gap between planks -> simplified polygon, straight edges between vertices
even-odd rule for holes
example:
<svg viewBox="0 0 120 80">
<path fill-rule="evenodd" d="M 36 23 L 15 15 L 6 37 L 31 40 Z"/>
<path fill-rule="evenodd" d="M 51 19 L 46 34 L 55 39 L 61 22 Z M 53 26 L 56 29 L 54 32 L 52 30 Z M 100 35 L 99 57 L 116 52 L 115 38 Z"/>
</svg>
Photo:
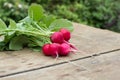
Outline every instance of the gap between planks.
<svg viewBox="0 0 120 80">
<path fill-rule="evenodd" d="M 76 61 L 85 59 L 98 56 L 111 53 L 112 52 L 120 51 L 120 47 L 119 49 L 115 49 L 113 50 L 100 53 L 97 53 L 92 55 L 79 58 L 67 61 L 62 62 L 49 65 L 41 67 L 35 68 L 29 70 L 21 71 L 17 72 L 4 75 L 0 75 L 0 78 L 2 78 L 10 76 L 19 74 L 32 71 L 38 70 L 51 67 L 56 66 L 58 65 L 67 63 Z"/>
</svg>

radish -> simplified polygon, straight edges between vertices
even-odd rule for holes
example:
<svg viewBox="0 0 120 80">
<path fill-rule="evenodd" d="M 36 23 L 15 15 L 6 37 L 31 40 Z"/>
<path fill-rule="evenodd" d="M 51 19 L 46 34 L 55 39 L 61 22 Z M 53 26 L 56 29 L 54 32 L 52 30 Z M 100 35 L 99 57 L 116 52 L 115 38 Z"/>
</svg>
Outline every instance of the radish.
<svg viewBox="0 0 120 80">
<path fill-rule="evenodd" d="M 60 51 L 59 55 L 62 56 L 67 56 L 70 52 L 74 52 L 73 53 L 77 51 L 77 50 L 73 45 L 66 43 L 62 43 L 60 46 Z M 72 47 L 71 48 L 71 46 L 72 46 Z"/>
<path fill-rule="evenodd" d="M 69 31 L 66 29 L 62 28 L 61 30 L 60 28 L 60 32 L 64 35 L 63 36 L 66 41 L 69 41 L 70 37 L 71 39 L 71 35 L 70 31 Z"/>
<path fill-rule="evenodd" d="M 51 42 L 56 43 L 60 43 L 60 44 L 64 42 L 65 41 L 62 33 L 60 32 L 56 32 L 52 34 L 50 38 Z"/>
<path fill-rule="evenodd" d="M 60 49 L 59 51 L 60 44 L 56 43 L 52 43 L 52 45 L 51 43 L 49 47 L 51 56 L 56 57 L 56 59 L 59 55 L 59 53 Z"/>
<path fill-rule="evenodd" d="M 70 52 L 75 52 L 77 50 L 76 47 L 74 47 L 71 43 L 67 42 L 70 40 L 71 36 L 70 31 L 68 31 L 68 30 L 63 28 L 62 30 L 61 28 L 59 32 L 55 32 L 51 35 L 50 39 L 52 43 L 50 44 L 45 44 L 42 49 L 44 54 L 47 56 L 52 56 L 58 58 L 60 56 L 65 56 L 69 55 Z"/>
<path fill-rule="evenodd" d="M 56 43 L 51 43 L 53 44 L 45 44 L 42 48 L 43 53 L 47 56 L 49 56 L 58 57 L 59 55 L 59 53 L 60 49 L 59 51 L 60 44 Z"/>
<path fill-rule="evenodd" d="M 59 52 L 60 56 L 67 56 L 71 51 L 70 45 L 66 43 L 62 43 L 60 46 L 60 54 Z"/>
<path fill-rule="evenodd" d="M 64 42 L 70 45 L 70 46 L 73 50 L 77 50 L 77 48 L 67 41 L 69 41 L 71 37 L 71 35 L 70 31 L 64 28 L 63 28 L 61 29 L 60 30 L 60 31 L 63 35 L 65 41 Z"/>
<path fill-rule="evenodd" d="M 71 36 L 70 37 L 70 32 L 69 31 L 65 29 L 61 29 L 60 31 L 62 32 L 54 32 L 51 36 L 50 38 L 51 42 L 55 43 L 59 43 L 60 44 L 65 43 L 69 44 L 72 49 L 77 50 L 77 48 L 63 38 L 65 37 L 63 36 L 67 37 L 66 39 L 69 40 Z M 66 35 L 68 34 L 68 37 Z M 64 36 L 63 35 L 64 33 Z"/>
<path fill-rule="evenodd" d="M 42 52 L 43 50 L 44 55 L 48 56 L 52 56 L 58 58 L 60 56 L 66 56 L 71 52 L 75 52 L 75 50 L 71 47 L 72 46 L 67 43 L 57 44 L 59 43 L 53 43 L 51 44 L 45 44 L 42 48 Z"/>
<path fill-rule="evenodd" d="M 45 44 L 42 48 L 42 50 L 44 54 L 44 55 L 49 56 L 51 56 L 50 49 L 50 44 Z"/>
</svg>

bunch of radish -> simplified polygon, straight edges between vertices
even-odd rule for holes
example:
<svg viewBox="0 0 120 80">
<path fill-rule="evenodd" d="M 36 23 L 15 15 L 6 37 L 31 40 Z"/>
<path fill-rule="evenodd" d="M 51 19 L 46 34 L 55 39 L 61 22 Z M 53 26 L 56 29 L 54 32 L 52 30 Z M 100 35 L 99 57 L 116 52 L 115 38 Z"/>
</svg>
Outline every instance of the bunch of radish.
<svg viewBox="0 0 120 80">
<path fill-rule="evenodd" d="M 65 29 L 62 28 L 62 30 L 61 28 L 59 32 L 55 32 L 51 35 L 50 39 L 52 43 L 50 43 L 43 45 L 42 50 L 44 54 L 44 55 L 49 56 L 57 57 L 60 56 L 65 56 L 69 55 L 70 52 L 73 52 L 77 50 L 70 42 L 69 44 L 70 37 L 71 39 L 71 34 L 69 30 Z"/>
</svg>

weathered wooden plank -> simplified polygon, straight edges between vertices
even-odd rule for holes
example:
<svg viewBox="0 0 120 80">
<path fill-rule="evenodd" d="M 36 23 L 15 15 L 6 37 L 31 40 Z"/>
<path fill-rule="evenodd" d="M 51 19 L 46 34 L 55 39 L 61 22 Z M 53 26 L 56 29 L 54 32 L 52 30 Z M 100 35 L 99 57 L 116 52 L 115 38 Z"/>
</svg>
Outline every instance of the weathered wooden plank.
<svg viewBox="0 0 120 80">
<path fill-rule="evenodd" d="M 86 25 L 74 24 L 75 25 L 75 29 L 72 35 L 73 35 L 71 41 L 73 43 L 77 46 L 78 46 L 78 48 L 84 51 L 86 51 L 92 53 L 99 53 L 104 51 L 108 51 L 114 49 L 112 50 L 119 48 L 120 48 L 120 41 L 119 43 L 120 39 L 120 34 L 110 31 L 106 30 L 102 30 L 91 27 L 88 26 L 88 28 Z M 82 47 L 85 46 L 87 47 Z M 94 50 L 89 50 L 92 49 Z"/>
<path fill-rule="evenodd" d="M 43 55 L 43 54 L 38 52 L 34 52 L 30 50 L 26 49 L 19 51 L 10 51 L 0 52 L 0 76 L 8 75 L 9 74 L 24 71 L 36 68 L 38 68 L 49 65 L 57 63 L 62 62 L 69 59 L 75 59 L 83 57 L 92 55 L 93 54 L 97 54 L 103 52 L 112 50 L 120 48 L 120 34 L 105 30 L 102 30 L 90 27 L 85 27 L 87 26 L 83 25 L 74 24 L 75 28 L 75 29 L 72 35 L 72 39 L 71 42 L 77 46 L 78 50 L 81 50 L 85 52 L 86 53 L 80 53 L 79 51 L 77 55 L 72 54 L 68 57 L 64 57 L 61 59 L 56 61 L 52 58 L 44 56 Z"/>
<path fill-rule="evenodd" d="M 54 80 L 119 80 L 120 78 L 120 51 L 115 51 L 117 52 L 113 52 L 106 54 L 105 54 L 98 56 L 93 57 L 80 60 L 69 63 L 67 63 L 51 67 L 43 69 L 36 70 L 20 74 L 18 74 L 2 78 L 0 80 L 51 80 L 49 79 Z"/>
</svg>

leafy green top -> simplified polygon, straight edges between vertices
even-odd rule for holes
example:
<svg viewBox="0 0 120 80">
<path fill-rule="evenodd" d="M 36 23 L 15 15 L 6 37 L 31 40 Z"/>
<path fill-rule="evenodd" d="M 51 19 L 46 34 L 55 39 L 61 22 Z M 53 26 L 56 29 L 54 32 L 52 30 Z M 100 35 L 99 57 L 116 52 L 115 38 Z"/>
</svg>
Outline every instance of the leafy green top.
<svg viewBox="0 0 120 80">
<path fill-rule="evenodd" d="M 0 42 L 0 48 L 1 52 L 3 50 L 19 50 L 24 48 L 22 47 L 26 47 L 26 46 L 35 50 L 39 51 L 42 45 L 46 43 L 50 43 L 50 39 L 49 38 L 52 33 L 59 30 L 61 28 L 65 28 L 71 31 L 73 30 L 73 26 L 71 22 L 65 19 L 57 19 L 54 17 L 50 15 L 49 16 L 45 14 L 43 9 L 42 6 L 41 6 L 37 4 L 33 4 L 29 7 L 28 12 L 28 16 L 23 19 L 18 23 L 14 22 L 16 21 L 10 20 L 10 25 L 7 27 L 5 23 L 0 19 L 0 36 L 2 36 L 5 38 L 1 41 Z"/>
</svg>

